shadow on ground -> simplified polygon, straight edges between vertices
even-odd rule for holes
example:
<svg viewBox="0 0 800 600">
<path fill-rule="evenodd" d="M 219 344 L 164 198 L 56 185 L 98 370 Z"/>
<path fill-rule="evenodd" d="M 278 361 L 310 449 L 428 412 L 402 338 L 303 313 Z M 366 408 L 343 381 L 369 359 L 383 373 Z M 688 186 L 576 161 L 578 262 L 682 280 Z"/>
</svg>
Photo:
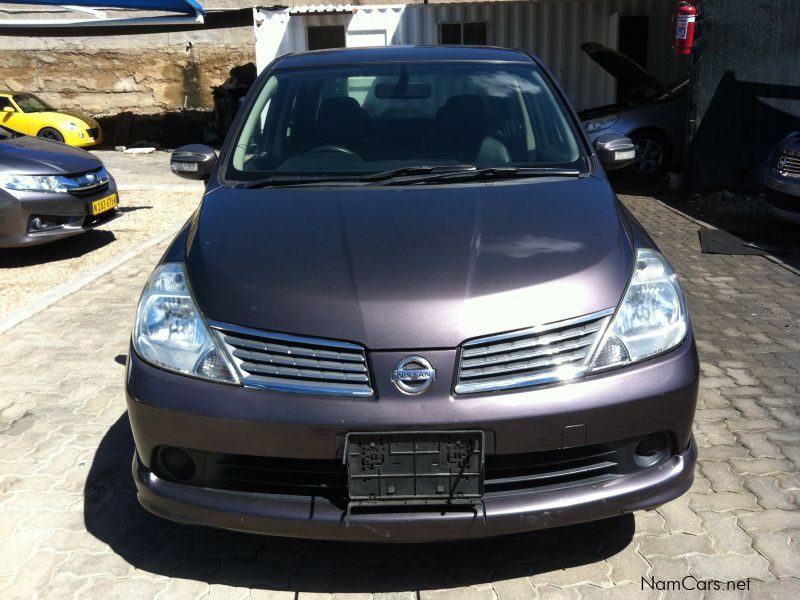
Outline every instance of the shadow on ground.
<svg viewBox="0 0 800 600">
<path fill-rule="evenodd" d="M 114 242 L 116 238 L 113 232 L 104 230 L 91 230 L 75 236 L 52 242 L 43 245 L 4 249 L 0 253 L 0 268 L 21 268 L 80 257 Z"/>
<path fill-rule="evenodd" d="M 300 592 L 386 592 L 464 586 L 531 575 L 603 560 L 628 546 L 634 533 L 634 518 L 630 515 L 595 523 L 543 531 L 518 536 L 452 543 L 420 544 L 363 544 L 313 541 L 261 536 L 176 524 L 151 515 L 138 505 L 130 469 L 134 442 L 125 412 L 108 431 L 97 450 L 84 490 L 84 516 L 86 529 L 136 568 L 157 574 L 231 585 Z"/>
<path fill-rule="evenodd" d="M 767 213 L 757 194 L 731 193 L 725 191 L 693 196 L 687 199 L 681 199 L 677 193 L 669 191 L 664 179 L 635 179 L 614 173 L 610 178 L 614 191 L 620 194 L 654 197 L 682 213 L 706 223 L 762 248 L 786 264 L 800 269 L 800 226 L 780 220 Z"/>
</svg>

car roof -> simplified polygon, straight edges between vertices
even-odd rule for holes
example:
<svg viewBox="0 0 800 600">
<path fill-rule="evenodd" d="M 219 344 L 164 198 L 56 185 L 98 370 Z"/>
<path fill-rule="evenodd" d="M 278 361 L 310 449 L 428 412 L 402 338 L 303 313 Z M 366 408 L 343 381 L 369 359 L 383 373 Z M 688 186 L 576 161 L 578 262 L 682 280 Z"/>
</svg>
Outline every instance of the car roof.
<svg viewBox="0 0 800 600">
<path fill-rule="evenodd" d="M 368 48 L 344 48 L 313 51 L 287 55 L 279 59 L 274 68 L 293 68 L 298 67 L 364 64 L 388 62 L 463 61 L 507 62 L 530 63 L 534 62 L 532 58 L 521 50 L 482 46 L 454 46 L 441 45 L 437 46 L 387 46 Z"/>
</svg>

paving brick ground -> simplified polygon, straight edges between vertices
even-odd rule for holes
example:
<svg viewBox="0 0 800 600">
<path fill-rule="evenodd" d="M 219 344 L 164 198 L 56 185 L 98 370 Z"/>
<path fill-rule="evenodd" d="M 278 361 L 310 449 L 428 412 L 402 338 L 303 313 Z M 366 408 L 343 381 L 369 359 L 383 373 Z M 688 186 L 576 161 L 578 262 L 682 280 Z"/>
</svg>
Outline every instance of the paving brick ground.
<svg viewBox="0 0 800 600">
<path fill-rule="evenodd" d="M 682 276 L 699 344 L 703 373 L 696 427 L 701 456 L 695 485 L 687 495 L 657 510 L 592 524 L 486 541 L 418 546 L 377 546 L 276 539 L 172 524 L 149 515 L 137 505 L 129 472 L 132 442 L 123 403 L 124 356 L 137 294 L 162 249 L 156 247 L 0 336 L 0 598 L 293 598 L 348 598 L 370 600 L 512 600 L 534 598 L 644 598 L 664 596 L 664 591 L 642 589 L 642 577 L 669 580 L 692 575 L 699 580 L 751 579 L 750 598 L 800 598 L 800 413 L 800 278 L 759 256 L 705 256 L 698 251 L 697 226 L 648 197 L 623 198 L 650 231 Z M 671 597 L 740 598 L 747 592 L 687 592 L 666 594 Z"/>
</svg>

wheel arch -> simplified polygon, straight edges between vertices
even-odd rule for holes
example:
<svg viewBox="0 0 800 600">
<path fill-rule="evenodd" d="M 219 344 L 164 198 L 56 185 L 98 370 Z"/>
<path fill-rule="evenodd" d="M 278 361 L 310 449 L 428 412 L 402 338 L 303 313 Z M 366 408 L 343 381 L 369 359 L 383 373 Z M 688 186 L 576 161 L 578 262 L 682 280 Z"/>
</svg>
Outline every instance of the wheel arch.
<svg viewBox="0 0 800 600">
<path fill-rule="evenodd" d="M 665 149 L 665 161 L 668 163 L 673 160 L 674 154 L 675 141 L 665 129 L 655 126 L 643 126 L 632 130 L 628 133 L 628 137 L 632 139 L 636 136 L 649 133 L 654 134 L 663 139 L 666 144 Z"/>
</svg>

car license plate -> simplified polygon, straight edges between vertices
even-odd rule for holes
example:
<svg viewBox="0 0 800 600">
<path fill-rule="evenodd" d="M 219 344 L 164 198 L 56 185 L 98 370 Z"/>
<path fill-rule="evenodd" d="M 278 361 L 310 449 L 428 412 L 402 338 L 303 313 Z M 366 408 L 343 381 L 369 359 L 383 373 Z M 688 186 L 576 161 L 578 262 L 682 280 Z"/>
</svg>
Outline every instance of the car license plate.
<svg viewBox="0 0 800 600">
<path fill-rule="evenodd" d="M 92 201 L 91 206 L 91 212 L 92 216 L 96 216 L 100 214 L 108 211 L 114 208 L 118 205 L 118 198 L 116 193 L 110 195 L 100 199 Z"/>
<path fill-rule="evenodd" d="M 482 431 L 444 431 L 430 432 L 350 433 L 347 437 L 345 447 L 345 459 L 348 469 L 348 493 L 351 501 L 389 501 L 440 500 L 444 502 L 474 500 L 481 499 L 483 491 L 484 437 Z"/>
</svg>

